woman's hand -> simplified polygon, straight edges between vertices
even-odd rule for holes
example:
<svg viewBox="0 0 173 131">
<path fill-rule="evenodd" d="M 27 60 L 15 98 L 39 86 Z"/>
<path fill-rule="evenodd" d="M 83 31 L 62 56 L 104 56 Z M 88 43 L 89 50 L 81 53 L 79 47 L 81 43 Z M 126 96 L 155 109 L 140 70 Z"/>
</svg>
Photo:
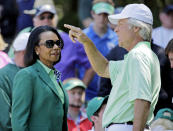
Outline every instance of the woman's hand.
<svg viewBox="0 0 173 131">
<path fill-rule="evenodd" d="M 70 28 L 69 35 L 69 36 L 73 42 L 79 41 L 79 42 L 84 44 L 87 43 L 91 42 L 91 40 L 84 34 L 80 28 L 70 25 L 66 24 L 64 24 L 64 27 L 68 28 L 69 30 Z"/>
</svg>

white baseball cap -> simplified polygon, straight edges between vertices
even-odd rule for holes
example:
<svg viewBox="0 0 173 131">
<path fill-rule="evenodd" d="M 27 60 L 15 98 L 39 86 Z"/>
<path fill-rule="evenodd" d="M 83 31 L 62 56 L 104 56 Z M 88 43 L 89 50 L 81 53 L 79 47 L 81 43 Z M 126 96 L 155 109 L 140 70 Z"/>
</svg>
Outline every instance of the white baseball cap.
<svg viewBox="0 0 173 131">
<path fill-rule="evenodd" d="M 42 5 L 34 9 L 30 10 L 24 10 L 24 14 L 30 14 L 28 15 L 38 16 L 46 12 L 52 13 L 54 16 L 56 13 L 56 11 L 53 5 L 45 4 L 46 5 Z"/>
<path fill-rule="evenodd" d="M 22 33 L 17 36 L 13 42 L 12 46 L 14 49 L 14 51 L 22 51 L 26 49 L 27 44 L 30 33 L 28 32 L 24 33 Z"/>
<path fill-rule="evenodd" d="M 151 10 L 145 5 L 143 4 L 128 4 L 128 5 L 124 7 L 124 8 L 120 14 L 109 15 L 108 17 L 109 21 L 113 24 L 117 24 L 118 20 L 128 18 L 133 18 L 140 21 L 145 22 L 145 23 L 153 25 L 153 18 Z"/>
</svg>

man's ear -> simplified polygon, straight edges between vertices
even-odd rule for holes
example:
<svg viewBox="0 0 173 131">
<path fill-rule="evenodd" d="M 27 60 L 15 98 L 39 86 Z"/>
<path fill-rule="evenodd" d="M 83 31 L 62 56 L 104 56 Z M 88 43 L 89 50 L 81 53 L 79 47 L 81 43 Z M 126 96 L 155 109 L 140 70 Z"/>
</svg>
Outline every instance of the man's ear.
<svg viewBox="0 0 173 131">
<path fill-rule="evenodd" d="M 133 29 L 133 30 L 135 33 L 139 32 L 141 28 L 139 27 L 134 26 Z"/>
<path fill-rule="evenodd" d="M 95 12 L 92 10 L 91 11 L 91 15 L 93 19 L 94 17 Z"/>
</svg>

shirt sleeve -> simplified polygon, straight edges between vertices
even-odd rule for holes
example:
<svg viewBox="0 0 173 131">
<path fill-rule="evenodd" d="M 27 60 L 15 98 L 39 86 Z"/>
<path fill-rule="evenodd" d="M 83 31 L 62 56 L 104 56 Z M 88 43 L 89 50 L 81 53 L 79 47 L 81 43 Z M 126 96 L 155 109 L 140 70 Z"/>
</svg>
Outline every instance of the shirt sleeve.
<svg viewBox="0 0 173 131">
<path fill-rule="evenodd" d="M 121 65 L 122 61 L 109 61 L 109 72 L 112 85 L 113 85 L 113 84 L 115 81 L 120 70 Z"/>
<path fill-rule="evenodd" d="M 152 95 L 151 78 L 151 67 L 149 59 L 145 56 L 140 55 L 136 53 L 134 53 L 130 58 L 129 62 L 127 63 L 129 66 L 128 74 L 129 92 L 129 99 L 130 101 L 134 101 L 136 99 L 141 99 L 152 102 L 151 101 L 152 99 Z"/>
</svg>

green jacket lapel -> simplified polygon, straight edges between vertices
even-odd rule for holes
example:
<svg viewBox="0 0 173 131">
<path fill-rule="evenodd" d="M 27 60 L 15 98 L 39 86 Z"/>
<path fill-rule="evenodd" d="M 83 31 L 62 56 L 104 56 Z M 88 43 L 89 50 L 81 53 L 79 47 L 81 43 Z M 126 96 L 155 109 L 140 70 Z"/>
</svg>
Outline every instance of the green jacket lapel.
<svg viewBox="0 0 173 131">
<path fill-rule="evenodd" d="M 42 79 L 44 83 L 48 85 L 50 88 L 59 98 L 60 99 L 59 93 L 58 92 L 54 84 L 44 69 L 40 64 L 36 62 L 34 65 L 34 67 L 38 73 L 40 78 Z"/>
</svg>

